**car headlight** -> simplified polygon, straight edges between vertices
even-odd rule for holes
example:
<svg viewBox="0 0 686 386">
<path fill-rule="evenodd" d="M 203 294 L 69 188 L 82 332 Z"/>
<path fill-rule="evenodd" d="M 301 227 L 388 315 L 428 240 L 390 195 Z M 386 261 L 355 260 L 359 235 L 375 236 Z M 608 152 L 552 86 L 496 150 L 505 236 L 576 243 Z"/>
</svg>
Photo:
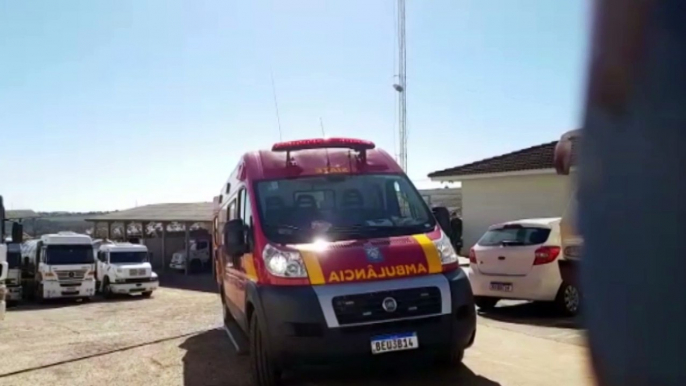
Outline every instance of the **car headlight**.
<svg viewBox="0 0 686 386">
<path fill-rule="evenodd" d="M 117 268 L 116 271 L 118 273 L 122 273 L 125 271 L 121 268 Z"/>
<path fill-rule="evenodd" d="M 263 257 L 267 270 L 272 274 L 279 277 L 296 278 L 303 278 L 308 276 L 300 253 L 295 251 L 284 251 L 267 244 L 263 251 Z"/>
<path fill-rule="evenodd" d="M 452 264 L 458 262 L 458 256 L 455 251 L 451 243 L 449 238 L 444 234 L 446 233 L 441 232 L 441 237 L 433 242 L 438 252 L 440 258 L 443 265 Z"/>
</svg>

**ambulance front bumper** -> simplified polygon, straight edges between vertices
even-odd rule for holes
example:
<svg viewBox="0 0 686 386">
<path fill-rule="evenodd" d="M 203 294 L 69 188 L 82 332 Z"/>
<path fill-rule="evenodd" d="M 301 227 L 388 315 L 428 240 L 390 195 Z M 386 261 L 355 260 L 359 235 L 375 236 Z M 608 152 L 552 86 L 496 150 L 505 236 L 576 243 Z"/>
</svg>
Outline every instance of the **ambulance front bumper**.
<svg viewBox="0 0 686 386">
<path fill-rule="evenodd" d="M 272 354 L 278 362 L 285 366 L 312 364 L 365 364 L 388 360 L 392 362 L 406 358 L 412 361 L 419 356 L 435 357 L 435 355 L 448 352 L 455 347 L 466 348 L 473 343 L 476 327 L 476 316 L 471 288 L 464 272 L 459 270 L 450 273 L 434 275 L 430 280 L 426 277 L 366 283 L 362 286 L 353 284 L 306 287 L 263 287 L 258 290 L 264 314 L 262 322 L 266 324 Z M 372 288 L 377 284 L 383 286 L 377 292 L 382 291 L 394 282 L 402 284 L 402 289 L 423 288 L 432 280 L 441 284 L 443 302 L 441 312 L 420 317 L 406 317 L 370 323 L 339 323 L 339 318 L 328 304 L 341 293 L 350 292 L 360 294 L 359 290 Z M 417 334 L 418 349 L 372 355 L 371 342 L 376 338 L 396 334 Z M 329 287 L 324 292 L 322 287 Z"/>
</svg>

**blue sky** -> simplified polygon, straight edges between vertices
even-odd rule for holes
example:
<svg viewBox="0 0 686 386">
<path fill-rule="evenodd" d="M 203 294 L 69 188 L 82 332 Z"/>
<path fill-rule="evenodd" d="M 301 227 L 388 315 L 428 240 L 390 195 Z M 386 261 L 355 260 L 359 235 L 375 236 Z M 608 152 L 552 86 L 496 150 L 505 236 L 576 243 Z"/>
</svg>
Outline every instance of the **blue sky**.
<svg viewBox="0 0 686 386">
<path fill-rule="evenodd" d="M 243 152 L 268 147 L 279 140 L 270 77 L 274 73 L 284 140 L 321 136 L 320 116 L 328 136 L 349 136 L 370 139 L 395 154 L 396 125 L 394 81 L 396 48 L 394 0 L 308 1 L 304 0 L 238 1 L 45 1 L 37 2 L 0 0 L 0 191 L 10 208 L 82 211 L 120 209 L 151 203 L 212 200 Z M 588 3 L 583 1 L 516 0 L 407 0 L 408 91 L 409 175 L 421 187 L 429 186 L 426 173 L 557 139 L 565 131 L 577 127 L 581 119 L 588 40 Z"/>
</svg>

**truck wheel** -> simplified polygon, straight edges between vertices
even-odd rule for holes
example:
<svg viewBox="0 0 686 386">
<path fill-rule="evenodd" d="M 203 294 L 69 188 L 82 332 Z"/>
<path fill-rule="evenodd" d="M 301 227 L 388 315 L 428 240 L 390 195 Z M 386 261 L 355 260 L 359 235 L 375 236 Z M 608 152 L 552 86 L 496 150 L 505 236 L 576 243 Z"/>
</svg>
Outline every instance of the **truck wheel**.
<svg viewBox="0 0 686 386">
<path fill-rule="evenodd" d="M 114 296 L 113 295 L 110 284 L 109 278 L 105 277 L 103 284 L 103 290 L 102 288 L 103 296 L 106 298 L 111 298 Z"/>
<path fill-rule="evenodd" d="M 43 291 L 43 285 L 41 284 L 39 284 L 35 286 L 35 300 L 40 303 L 44 302 Z"/>
<path fill-rule="evenodd" d="M 273 359 L 271 358 L 266 346 L 266 338 L 263 332 L 257 313 L 253 313 L 250 322 L 250 364 L 254 385 L 259 386 L 277 386 L 280 380 L 280 374 L 276 367 Z"/>
<path fill-rule="evenodd" d="M 150 298 L 153 292 L 154 291 L 145 291 L 147 292 L 143 292 L 142 295 L 145 298 Z"/>
<path fill-rule="evenodd" d="M 199 259 L 195 259 L 190 261 L 189 272 L 192 273 L 200 273 L 202 268 L 202 264 Z"/>
<path fill-rule="evenodd" d="M 496 298 L 490 297 L 475 296 L 474 298 L 476 306 L 481 310 L 486 311 L 493 309 L 497 303 L 500 299 Z"/>
</svg>

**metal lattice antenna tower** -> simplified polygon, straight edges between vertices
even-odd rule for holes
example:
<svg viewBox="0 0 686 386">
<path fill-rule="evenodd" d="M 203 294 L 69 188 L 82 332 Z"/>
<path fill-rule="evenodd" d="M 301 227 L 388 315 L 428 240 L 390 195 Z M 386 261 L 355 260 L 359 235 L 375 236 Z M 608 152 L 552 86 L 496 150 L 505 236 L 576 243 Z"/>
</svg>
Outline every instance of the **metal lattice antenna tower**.
<svg viewBox="0 0 686 386">
<path fill-rule="evenodd" d="M 399 0 L 397 5 L 398 23 L 398 30 L 397 34 L 398 40 L 398 52 L 399 56 L 398 67 L 398 83 L 393 86 L 398 93 L 398 109 L 399 131 L 399 163 L 403 170 L 407 171 L 407 138 L 406 115 L 406 47 L 405 24 L 405 0 Z"/>
</svg>

